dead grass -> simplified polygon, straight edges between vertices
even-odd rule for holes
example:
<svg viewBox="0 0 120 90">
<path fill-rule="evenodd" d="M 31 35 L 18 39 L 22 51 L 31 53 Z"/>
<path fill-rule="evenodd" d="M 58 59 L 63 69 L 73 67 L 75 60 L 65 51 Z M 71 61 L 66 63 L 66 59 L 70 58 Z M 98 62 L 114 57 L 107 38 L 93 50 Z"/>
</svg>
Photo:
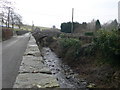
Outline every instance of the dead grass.
<svg viewBox="0 0 120 90">
<path fill-rule="evenodd" d="M 52 50 L 53 51 L 58 55 L 58 57 L 62 58 L 62 61 L 70 66 L 73 70 L 75 72 L 79 74 L 78 77 L 78 78 L 82 79 L 81 78 L 85 80 L 89 83 L 94 83 L 96 88 L 120 88 L 120 67 L 114 67 L 109 64 L 103 62 L 102 59 L 101 54 L 97 52 L 94 52 L 97 54 L 90 56 L 90 55 L 88 56 L 82 55 L 77 58 L 72 58 L 74 57 L 70 54 L 72 53 L 74 48 L 70 48 L 66 51 L 62 49 L 60 45 L 59 38 L 52 38 L 52 43 L 51 41 L 50 43 L 48 38 L 47 44 Z"/>
<path fill-rule="evenodd" d="M 99 60 L 102 59 L 98 57 L 100 57 L 99 55 L 93 56 L 88 56 L 90 57 L 85 56 L 79 57 L 81 58 L 74 59 L 73 56 L 69 56 L 72 51 L 72 48 L 68 50 L 70 52 L 66 52 L 66 54 L 61 52 L 63 51 L 60 48 L 58 41 L 55 42 L 50 44 L 50 48 L 61 58 L 62 58 L 63 62 L 69 65 L 73 70 L 75 72 L 79 74 L 79 77 L 77 78 L 81 78 L 87 81 L 89 82 L 87 83 L 94 83 L 96 88 L 120 88 L 120 69 L 119 71 L 118 67 L 112 67 L 111 65 L 104 63 L 103 63 Z M 64 54 L 64 56 L 62 55 L 61 54 Z"/>
</svg>

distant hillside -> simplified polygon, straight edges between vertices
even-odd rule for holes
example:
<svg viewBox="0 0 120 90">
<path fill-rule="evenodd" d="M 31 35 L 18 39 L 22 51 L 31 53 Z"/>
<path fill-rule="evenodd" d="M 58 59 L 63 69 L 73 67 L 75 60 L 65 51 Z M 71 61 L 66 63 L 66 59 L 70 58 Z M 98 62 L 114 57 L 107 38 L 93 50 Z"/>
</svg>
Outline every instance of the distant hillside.
<svg viewBox="0 0 120 90">
<path fill-rule="evenodd" d="M 32 25 L 30 25 L 24 24 L 24 26 L 23 24 L 19 30 L 19 27 L 15 25 L 14 26 L 14 30 L 17 31 L 22 30 L 26 30 L 31 31 L 32 29 Z M 34 26 L 34 30 L 36 28 L 40 28 L 40 30 L 53 30 L 53 28 L 40 26 Z M 54 30 L 60 30 L 56 28 L 55 28 Z M 5 23 L 3 26 L 4 27 L 6 27 Z M 12 28 L 12 25 L 10 25 L 10 28 Z M 0 27 L 2 27 L 1 25 Z"/>
<path fill-rule="evenodd" d="M 25 25 L 21 27 L 23 28 L 22 29 L 28 30 L 31 31 L 32 29 L 32 25 Z M 51 29 L 48 27 L 38 26 L 34 26 L 34 30 L 36 28 L 40 28 L 40 30 L 42 30 Z"/>
</svg>

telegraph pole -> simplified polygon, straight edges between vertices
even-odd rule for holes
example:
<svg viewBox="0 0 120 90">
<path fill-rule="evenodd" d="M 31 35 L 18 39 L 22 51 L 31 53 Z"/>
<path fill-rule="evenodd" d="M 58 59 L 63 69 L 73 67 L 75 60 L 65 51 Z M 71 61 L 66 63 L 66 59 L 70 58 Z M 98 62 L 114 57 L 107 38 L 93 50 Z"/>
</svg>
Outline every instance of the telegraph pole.
<svg viewBox="0 0 120 90">
<path fill-rule="evenodd" d="M 8 27 L 7 25 L 8 29 L 10 25 L 10 7 L 8 7 L 8 19 L 7 17 L 8 21 Z"/>
<path fill-rule="evenodd" d="M 72 22 L 71 29 L 71 33 L 73 33 L 73 22 L 74 12 L 74 8 L 72 8 Z"/>
<path fill-rule="evenodd" d="M 34 24 L 32 20 L 32 32 L 34 29 Z"/>
</svg>

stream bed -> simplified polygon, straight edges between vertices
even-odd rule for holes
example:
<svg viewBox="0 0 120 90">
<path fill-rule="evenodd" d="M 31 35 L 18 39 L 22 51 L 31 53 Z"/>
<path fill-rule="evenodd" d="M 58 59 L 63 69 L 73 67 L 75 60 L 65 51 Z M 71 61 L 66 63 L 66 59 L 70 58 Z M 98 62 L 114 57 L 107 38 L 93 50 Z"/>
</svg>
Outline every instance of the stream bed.
<svg viewBox="0 0 120 90">
<path fill-rule="evenodd" d="M 87 84 L 84 80 L 80 79 L 82 80 L 79 80 L 76 78 L 77 74 L 76 74 L 71 70 L 69 66 L 62 63 L 60 59 L 60 57 L 59 59 L 55 53 L 51 51 L 51 49 L 47 47 L 43 47 L 41 51 L 44 61 L 44 62 L 50 69 L 52 73 L 55 77 L 59 83 L 61 89 L 62 88 L 83 88 L 88 89 L 86 88 Z"/>
</svg>

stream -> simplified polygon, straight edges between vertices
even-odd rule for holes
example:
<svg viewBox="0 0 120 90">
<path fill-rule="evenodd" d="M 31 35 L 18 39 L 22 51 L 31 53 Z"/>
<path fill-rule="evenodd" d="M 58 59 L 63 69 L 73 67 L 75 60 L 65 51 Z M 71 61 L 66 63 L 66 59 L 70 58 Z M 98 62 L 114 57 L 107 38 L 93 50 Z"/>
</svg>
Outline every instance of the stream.
<svg viewBox="0 0 120 90">
<path fill-rule="evenodd" d="M 62 63 L 60 59 L 60 57 L 59 59 L 55 53 L 51 51 L 51 49 L 47 47 L 43 47 L 41 51 L 44 61 L 44 62 L 50 69 L 52 73 L 55 77 L 59 83 L 61 89 L 62 88 L 83 88 L 87 89 L 86 88 L 87 83 L 83 80 L 79 80 L 76 78 L 77 74 L 76 74 L 71 70 L 69 66 Z"/>
</svg>

